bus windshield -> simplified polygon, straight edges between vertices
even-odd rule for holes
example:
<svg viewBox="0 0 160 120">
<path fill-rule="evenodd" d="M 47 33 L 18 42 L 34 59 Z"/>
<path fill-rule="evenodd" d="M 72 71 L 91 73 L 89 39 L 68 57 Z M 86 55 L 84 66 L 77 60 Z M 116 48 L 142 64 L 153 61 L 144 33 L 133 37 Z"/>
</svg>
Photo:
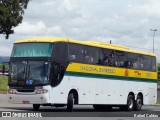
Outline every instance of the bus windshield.
<svg viewBox="0 0 160 120">
<path fill-rule="evenodd" d="M 11 62 L 10 65 L 10 78 L 11 76 L 9 83 L 9 84 L 24 85 L 39 85 L 43 84 L 44 85 L 49 83 L 49 72 L 50 64 L 49 62 L 41 61 L 28 61 L 30 62 L 24 61 L 19 62 L 21 61 L 17 62 Z"/>
<path fill-rule="evenodd" d="M 52 51 L 52 49 L 53 43 L 20 43 L 18 44 L 14 44 L 13 51 L 11 55 L 11 57 L 51 57 Z"/>
</svg>

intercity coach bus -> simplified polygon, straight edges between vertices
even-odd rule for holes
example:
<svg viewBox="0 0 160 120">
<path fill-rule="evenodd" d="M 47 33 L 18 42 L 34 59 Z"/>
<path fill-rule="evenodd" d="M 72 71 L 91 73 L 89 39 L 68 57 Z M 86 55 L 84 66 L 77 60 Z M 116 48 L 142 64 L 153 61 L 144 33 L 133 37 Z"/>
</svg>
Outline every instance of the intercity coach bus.
<svg viewBox="0 0 160 120">
<path fill-rule="evenodd" d="M 156 56 L 153 54 L 143 52 L 130 49 L 126 47 L 117 45 L 91 41 L 80 41 L 63 38 L 34 38 L 30 39 L 19 40 L 15 42 L 10 59 L 9 66 L 8 99 L 9 103 L 22 104 L 33 104 L 33 110 L 39 110 L 41 106 L 49 106 L 62 107 L 66 105 L 67 111 L 73 111 L 74 105 L 93 105 L 94 110 L 108 110 L 115 106 L 117 106 L 123 109 L 131 111 L 134 110 L 140 110 L 143 105 L 155 104 L 157 97 L 157 77 Z"/>
</svg>

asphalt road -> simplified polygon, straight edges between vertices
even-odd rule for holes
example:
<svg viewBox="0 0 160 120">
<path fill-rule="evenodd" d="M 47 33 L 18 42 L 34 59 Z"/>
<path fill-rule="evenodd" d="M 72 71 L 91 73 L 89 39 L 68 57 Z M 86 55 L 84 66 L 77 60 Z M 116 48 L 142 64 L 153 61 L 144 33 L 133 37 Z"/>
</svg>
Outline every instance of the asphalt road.
<svg viewBox="0 0 160 120">
<path fill-rule="evenodd" d="M 157 114 L 155 113 L 157 110 L 159 114 L 160 112 L 160 105 L 150 106 L 143 106 L 141 111 L 135 112 L 136 111 L 131 112 L 125 111 L 121 111 L 117 108 L 114 108 L 110 111 L 105 112 L 95 111 L 91 105 L 79 105 L 74 107 L 74 112 L 70 113 L 66 112 L 66 108 L 65 107 L 61 108 L 49 107 L 51 106 L 45 107 L 43 106 L 41 107 L 39 112 L 41 112 L 47 115 L 50 115 L 58 117 L 73 117 L 71 116 L 80 117 L 105 117 L 107 115 L 111 115 L 111 117 L 118 116 L 118 117 L 120 116 L 124 117 L 129 116 L 134 117 L 134 114 L 147 114 L 145 113 L 153 114 Z M 8 103 L 7 99 L 7 95 L 5 94 L 0 94 L 0 111 L 9 111 L 26 112 L 37 112 L 32 110 L 32 105 L 28 104 L 12 104 Z M 160 115 L 159 116 L 160 118 Z"/>
</svg>

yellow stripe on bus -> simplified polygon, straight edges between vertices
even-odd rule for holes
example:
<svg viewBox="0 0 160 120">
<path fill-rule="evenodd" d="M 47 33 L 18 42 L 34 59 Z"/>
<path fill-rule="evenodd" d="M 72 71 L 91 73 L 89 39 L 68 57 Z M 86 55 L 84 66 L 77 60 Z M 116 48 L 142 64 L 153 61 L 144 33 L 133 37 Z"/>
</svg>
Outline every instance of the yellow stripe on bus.
<svg viewBox="0 0 160 120">
<path fill-rule="evenodd" d="M 67 67 L 67 71 L 70 72 L 88 73 L 95 74 L 106 75 L 119 76 L 126 77 L 141 78 L 150 79 L 157 80 L 157 72 L 143 71 L 139 70 L 135 70 L 124 68 L 112 67 L 104 66 L 94 65 L 84 64 L 76 63 L 72 63 Z"/>
</svg>

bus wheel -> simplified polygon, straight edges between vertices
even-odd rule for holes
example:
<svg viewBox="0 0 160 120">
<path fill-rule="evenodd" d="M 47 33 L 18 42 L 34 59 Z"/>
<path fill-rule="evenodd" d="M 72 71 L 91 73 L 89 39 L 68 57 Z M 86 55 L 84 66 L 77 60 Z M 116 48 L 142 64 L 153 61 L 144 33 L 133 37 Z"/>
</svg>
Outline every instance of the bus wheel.
<svg viewBox="0 0 160 120">
<path fill-rule="evenodd" d="M 40 104 L 33 104 L 33 109 L 37 111 L 39 110 L 40 106 Z"/>
<path fill-rule="evenodd" d="M 128 111 L 132 111 L 134 108 L 134 99 L 132 95 L 129 95 L 127 101 L 127 106 L 126 106 Z"/>
<path fill-rule="evenodd" d="M 68 112 L 72 112 L 73 111 L 74 101 L 74 94 L 72 93 L 71 92 L 68 96 L 67 106 L 67 110 Z"/>
<path fill-rule="evenodd" d="M 143 102 L 142 99 L 143 98 L 139 95 L 138 94 L 136 101 L 135 100 L 135 105 L 134 110 L 139 111 L 137 110 L 141 110 Z"/>
</svg>

